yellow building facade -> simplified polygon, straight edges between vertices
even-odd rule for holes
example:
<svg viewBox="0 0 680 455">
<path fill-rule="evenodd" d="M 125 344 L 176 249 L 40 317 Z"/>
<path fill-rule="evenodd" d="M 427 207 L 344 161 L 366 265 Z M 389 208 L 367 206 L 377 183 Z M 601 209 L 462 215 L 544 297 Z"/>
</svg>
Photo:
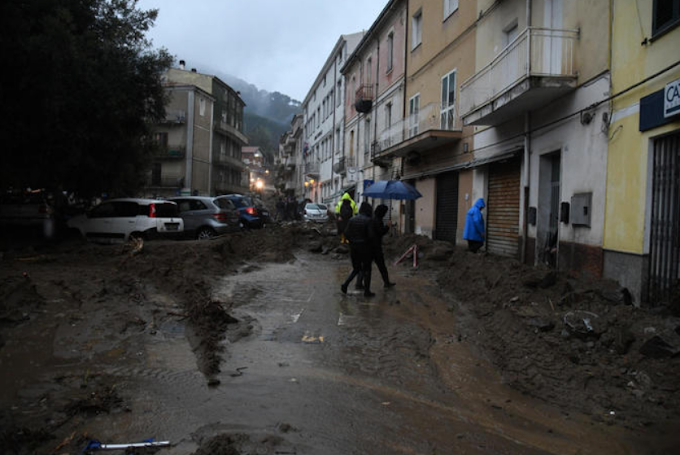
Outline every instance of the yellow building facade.
<svg viewBox="0 0 680 455">
<path fill-rule="evenodd" d="M 604 274 L 629 288 L 638 302 L 647 300 L 653 304 L 678 285 L 679 273 L 680 225 L 680 192 L 678 180 L 680 176 L 680 117 L 677 110 L 664 116 L 664 103 L 666 94 L 680 104 L 680 65 L 672 66 L 680 61 L 680 11 L 665 11 L 659 1 L 637 2 L 614 0 L 611 41 L 612 105 L 612 117 L 609 129 L 609 154 L 607 170 L 607 190 L 604 238 L 605 257 Z"/>
</svg>

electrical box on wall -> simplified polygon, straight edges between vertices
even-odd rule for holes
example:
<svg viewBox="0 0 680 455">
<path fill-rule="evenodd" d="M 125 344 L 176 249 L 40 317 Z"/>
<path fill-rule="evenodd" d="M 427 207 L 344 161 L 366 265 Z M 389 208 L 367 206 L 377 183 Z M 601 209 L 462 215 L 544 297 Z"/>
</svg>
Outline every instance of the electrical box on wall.
<svg viewBox="0 0 680 455">
<path fill-rule="evenodd" d="M 537 221 L 537 211 L 536 207 L 531 207 L 529 208 L 528 217 L 528 221 L 530 225 L 535 226 Z"/>
<path fill-rule="evenodd" d="M 571 199 L 572 212 L 571 217 L 572 224 L 575 226 L 580 226 L 591 227 L 592 199 L 592 193 L 581 193 L 579 194 L 574 194 Z"/>
</svg>

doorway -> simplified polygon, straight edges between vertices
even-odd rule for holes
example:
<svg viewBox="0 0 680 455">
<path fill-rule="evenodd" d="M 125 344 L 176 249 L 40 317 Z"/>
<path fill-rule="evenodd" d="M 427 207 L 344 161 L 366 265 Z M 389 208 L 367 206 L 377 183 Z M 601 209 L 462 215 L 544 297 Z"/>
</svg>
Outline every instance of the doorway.
<svg viewBox="0 0 680 455">
<path fill-rule="evenodd" d="M 561 181 L 561 153 L 557 151 L 541 157 L 540 170 L 538 216 L 537 247 L 539 249 L 537 257 L 542 263 L 554 268 L 558 266 L 559 232 L 559 220 Z"/>
</svg>

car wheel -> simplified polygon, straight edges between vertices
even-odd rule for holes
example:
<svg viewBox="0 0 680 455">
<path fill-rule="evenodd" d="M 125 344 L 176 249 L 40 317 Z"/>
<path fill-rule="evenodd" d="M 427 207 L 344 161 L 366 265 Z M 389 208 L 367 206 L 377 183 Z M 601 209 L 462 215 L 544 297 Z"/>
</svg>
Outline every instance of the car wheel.
<svg viewBox="0 0 680 455">
<path fill-rule="evenodd" d="M 201 240 L 207 240 L 211 238 L 215 237 L 215 231 L 209 228 L 201 228 L 197 233 L 196 239 Z"/>
<path fill-rule="evenodd" d="M 147 236 L 144 233 L 140 232 L 133 232 L 129 234 L 129 239 L 138 239 L 145 240 Z"/>
</svg>

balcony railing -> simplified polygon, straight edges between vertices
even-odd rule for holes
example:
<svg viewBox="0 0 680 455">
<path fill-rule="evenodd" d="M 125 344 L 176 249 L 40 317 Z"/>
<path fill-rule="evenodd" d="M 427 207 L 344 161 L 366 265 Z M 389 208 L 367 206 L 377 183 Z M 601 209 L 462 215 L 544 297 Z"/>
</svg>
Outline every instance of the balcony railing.
<svg viewBox="0 0 680 455">
<path fill-rule="evenodd" d="M 186 123 L 186 112 L 182 110 L 166 110 L 165 123 Z"/>
<path fill-rule="evenodd" d="M 240 160 L 236 158 L 229 156 L 225 154 L 214 154 L 214 160 L 215 164 L 228 166 L 235 167 L 241 169 L 245 168 L 245 164 Z"/>
<path fill-rule="evenodd" d="M 169 145 L 165 146 L 161 146 L 156 152 L 156 158 L 175 159 L 180 159 L 185 157 L 186 146 L 182 145 Z"/>
<path fill-rule="evenodd" d="M 574 66 L 574 44 L 579 38 L 579 30 L 569 30 L 529 27 L 503 50 L 485 67 L 463 83 L 460 90 L 461 96 L 460 105 L 461 115 L 464 116 L 495 99 L 524 79 L 533 76 L 562 77 L 576 77 Z"/>
<path fill-rule="evenodd" d="M 316 161 L 314 162 L 309 162 L 305 163 L 304 170 L 306 171 L 304 171 L 306 175 L 314 175 L 318 176 L 320 171 L 320 163 Z"/>
<path fill-rule="evenodd" d="M 373 100 L 373 86 L 369 84 L 363 85 L 358 88 L 355 93 L 355 108 L 358 112 L 365 113 L 369 112 L 372 108 Z"/>
<path fill-rule="evenodd" d="M 178 188 L 182 186 L 183 182 L 182 177 L 178 176 L 164 176 L 160 177 L 150 177 L 149 184 L 150 187 L 167 188 Z"/>
<path fill-rule="evenodd" d="M 217 120 L 213 124 L 214 128 L 219 131 L 229 134 L 241 140 L 244 144 L 248 144 L 248 138 L 236 127 L 232 125 L 225 121 Z"/>
<path fill-rule="evenodd" d="M 400 121 L 395 123 L 390 127 L 382 131 L 378 136 L 378 140 L 372 147 L 374 156 L 382 151 L 386 150 L 418 135 L 432 130 L 445 131 L 462 131 L 462 122 L 456 115 L 455 107 L 442 109 L 441 105 L 437 103 L 430 103 L 415 113 Z"/>
<path fill-rule="evenodd" d="M 338 174 L 342 174 L 346 173 L 348 167 L 353 167 L 355 162 L 355 156 L 350 156 L 348 157 L 340 157 L 336 163 L 334 164 L 333 171 Z"/>
</svg>

